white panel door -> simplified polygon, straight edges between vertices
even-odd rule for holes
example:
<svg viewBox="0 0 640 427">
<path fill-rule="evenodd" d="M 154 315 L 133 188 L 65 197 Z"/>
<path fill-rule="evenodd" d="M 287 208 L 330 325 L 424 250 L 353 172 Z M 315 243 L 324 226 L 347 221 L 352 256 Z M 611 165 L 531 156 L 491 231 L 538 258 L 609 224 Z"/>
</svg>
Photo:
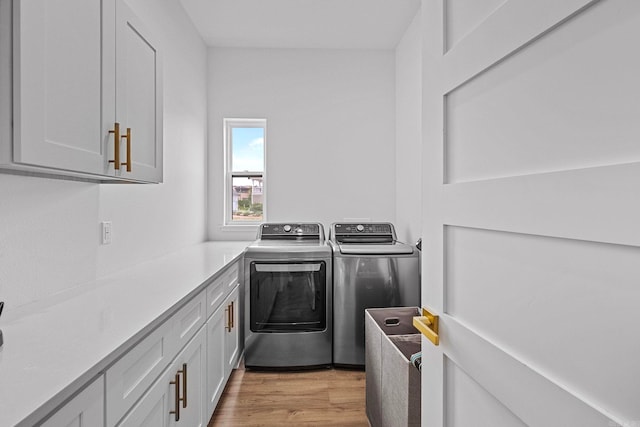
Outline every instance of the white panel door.
<svg viewBox="0 0 640 427">
<path fill-rule="evenodd" d="M 148 390 L 125 417 L 116 425 L 119 427 L 168 427 L 177 425 L 175 413 L 176 409 L 181 410 L 180 402 L 176 400 L 176 389 L 178 392 L 178 400 L 180 397 L 181 378 L 179 374 L 177 365 L 172 365 L 163 372 L 159 378 Z M 175 385 L 176 381 L 178 385 L 177 390 Z"/>
<path fill-rule="evenodd" d="M 181 396 L 184 398 L 180 421 L 175 425 L 182 426 L 205 427 L 209 421 L 206 412 L 207 407 L 206 396 L 206 342 L 205 329 L 201 328 L 194 338 L 190 343 L 178 357 L 176 361 L 176 367 L 183 372 L 182 384 L 184 392 L 187 392 Z"/>
<path fill-rule="evenodd" d="M 61 426 L 70 427 L 99 427 L 104 425 L 104 377 L 100 376 L 70 401 L 57 411 L 40 426 L 43 427 L 57 427 Z"/>
<path fill-rule="evenodd" d="M 166 369 L 127 415 L 118 423 L 118 427 L 139 427 L 204 426 L 207 422 L 205 410 L 206 405 L 205 394 L 205 332 L 202 328 L 176 358 L 172 364 Z"/>
<path fill-rule="evenodd" d="M 231 322 L 230 327 L 227 328 L 225 335 L 225 378 L 229 378 L 230 374 L 237 363 L 240 349 L 239 336 L 240 325 L 239 320 L 240 311 L 239 302 L 239 286 L 237 286 L 229 296 L 223 305 L 229 309 L 229 317 Z"/>
<path fill-rule="evenodd" d="M 422 4 L 423 24 L 423 186 L 424 190 L 422 304 L 440 316 L 440 346 L 423 339 L 422 390 L 422 426 L 640 426 L 640 341 L 637 334 L 640 323 L 640 124 L 640 54 L 640 2 L 629 0 L 498 1 L 424 0 Z"/>
<path fill-rule="evenodd" d="M 103 124 L 110 119 L 102 114 L 103 97 L 102 84 L 114 81 L 115 70 L 102 58 L 102 39 L 107 47 L 114 36 L 114 17 L 108 1 L 92 0 L 33 0 L 14 2 L 14 50 L 14 142 L 13 162 L 95 174 L 105 174 L 108 166 L 103 153 L 109 138 L 108 132 L 103 132 Z"/>
<path fill-rule="evenodd" d="M 116 0 L 116 121 L 120 124 L 122 137 L 120 151 L 121 165 L 120 176 L 151 182 L 162 182 L 162 89 L 162 68 L 158 42 L 142 22 L 132 11 L 124 0 Z M 128 150 L 125 136 L 127 129 L 130 129 L 130 147 Z"/>
<path fill-rule="evenodd" d="M 210 416 L 214 412 L 223 390 L 226 383 L 226 378 L 225 339 L 227 332 L 229 320 L 228 313 L 229 307 L 223 304 L 214 313 L 208 321 L 206 325 L 207 343 L 207 412 Z"/>
<path fill-rule="evenodd" d="M 231 273 L 224 276 L 226 282 L 231 276 L 235 278 L 236 287 L 209 319 L 206 324 L 207 336 L 207 409 L 209 415 L 213 414 L 228 379 L 237 363 L 241 349 L 240 344 L 240 325 L 239 288 L 237 281 L 237 270 L 234 266 Z"/>
</svg>

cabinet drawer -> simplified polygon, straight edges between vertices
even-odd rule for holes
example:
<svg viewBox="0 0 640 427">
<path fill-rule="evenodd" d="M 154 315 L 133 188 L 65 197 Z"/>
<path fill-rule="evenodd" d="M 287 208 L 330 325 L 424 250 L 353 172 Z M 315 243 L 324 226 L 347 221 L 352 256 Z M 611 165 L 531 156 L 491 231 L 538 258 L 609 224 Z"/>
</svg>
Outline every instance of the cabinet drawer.
<svg viewBox="0 0 640 427">
<path fill-rule="evenodd" d="M 201 293 L 186 304 L 171 317 L 130 350 L 106 372 L 106 378 L 107 426 L 114 426 L 145 392 L 204 323 L 206 311 L 205 306 L 205 292 Z"/>
<path fill-rule="evenodd" d="M 235 262 L 235 263 L 229 266 L 226 271 L 223 275 L 223 281 L 227 287 L 227 291 L 229 292 L 235 288 L 238 283 L 239 275 L 238 271 L 239 267 L 239 262 Z"/>
<path fill-rule="evenodd" d="M 211 317 L 229 293 L 238 283 L 238 273 L 239 263 L 235 262 L 226 269 L 221 276 L 216 279 L 206 288 L 207 308 L 207 318 Z"/>
<path fill-rule="evenodd" d="M 182 308 L 171 318 L 173 330 L 174 344 L 174 355 L 181 350 L 196 333 L 206 322 L 206 292 L 202 291 Z"/>
<path fill-rule="evenodd" d="M 196 335 L 168 368 L 161 374 L 157 380 L 118 425 L 118 427 L 138 427 L 142 426 L 159 427 L 179 426 L 188 427 L 202 426 L 206 425 L 206 414 L 203 407 L 205 402 L 203 396 L 206 364 L 205 363 L 206 339 L 204 327 Z M 179 396 L 184 397 L 185 387 L 188 397 L 188 402 L 176 403 L 176 386 L 172 381 L 178 381 Z M 179 421 L 175 422 L 175 413 L 177 406 L 179 413 Z M 189 368 L 185 370 L 183 363 Z"/>
</svg>

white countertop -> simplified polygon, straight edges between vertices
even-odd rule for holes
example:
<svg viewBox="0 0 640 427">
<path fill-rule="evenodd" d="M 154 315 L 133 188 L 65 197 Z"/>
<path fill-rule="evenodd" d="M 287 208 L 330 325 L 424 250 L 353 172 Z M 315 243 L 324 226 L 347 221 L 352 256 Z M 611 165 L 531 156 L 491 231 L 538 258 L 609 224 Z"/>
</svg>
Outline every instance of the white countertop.
<svg viewBox="0 0 640 427">
<path fill-rule="evenodd" d="M 4 344 L 0 349 L 0 427 L 32 425 L 76 392 L 82 386 L 97 376 L 130 347 L 157 326 L 199 291 L 227 265 L 239 257 L 249 242 L 209 242 L 193 246 L 103 278 L 51 298 L 13 310 L 7 305 L 0 323 L 4 336 Z"/>
</svg>

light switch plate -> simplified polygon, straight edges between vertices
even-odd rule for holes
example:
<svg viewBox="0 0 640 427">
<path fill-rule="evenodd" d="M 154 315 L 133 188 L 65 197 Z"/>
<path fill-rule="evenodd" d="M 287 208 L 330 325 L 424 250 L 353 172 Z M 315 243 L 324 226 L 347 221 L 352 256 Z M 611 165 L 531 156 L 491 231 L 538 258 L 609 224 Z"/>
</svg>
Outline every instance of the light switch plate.
<svg viewBox="0 0 640 427">
<path fill-rule="evenodd" d="M 101 229 L 102 232 L 101 235 L 102 238 L 101 241 L 103 245 L 110 244 L 111 244 L 112 240 L 112 222 L 110 221 L 105 221 L 101 223 L 102 228 Z"/>
</svg>

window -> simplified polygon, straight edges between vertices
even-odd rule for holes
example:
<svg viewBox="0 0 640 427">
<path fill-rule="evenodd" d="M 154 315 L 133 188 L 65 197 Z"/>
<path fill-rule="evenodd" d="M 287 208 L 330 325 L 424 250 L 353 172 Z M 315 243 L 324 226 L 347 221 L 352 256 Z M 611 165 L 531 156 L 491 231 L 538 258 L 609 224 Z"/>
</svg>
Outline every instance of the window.
<svg viewBox="0 0 640 427">
<path fill-rule="evenodd" d="M 256 224 L 265 221 L 265 196 L 264 187 L 266 123 L 266 119 L 224 119 L 224 131 L 226 164 L 225 171 L 225 224 L 229 225 Z"/>
</svg>

